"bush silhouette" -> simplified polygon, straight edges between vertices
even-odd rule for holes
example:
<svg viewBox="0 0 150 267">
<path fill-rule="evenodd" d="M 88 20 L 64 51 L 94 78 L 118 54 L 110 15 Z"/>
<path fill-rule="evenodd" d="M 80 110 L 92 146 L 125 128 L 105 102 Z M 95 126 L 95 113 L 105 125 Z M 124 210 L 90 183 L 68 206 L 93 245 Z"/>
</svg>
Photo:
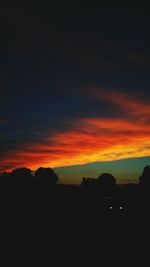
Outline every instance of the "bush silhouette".
<svg viewBox="0 0 150 267">
<path fill-rule="evenodd" d="M 94 187 L 96 183 L 96 179 L 94 178 L 87 177 L 89 178 L 87 178 L 83 177 L 81 185 L 81 187 L 86 188 L 93 188 Z"/>
</svg>

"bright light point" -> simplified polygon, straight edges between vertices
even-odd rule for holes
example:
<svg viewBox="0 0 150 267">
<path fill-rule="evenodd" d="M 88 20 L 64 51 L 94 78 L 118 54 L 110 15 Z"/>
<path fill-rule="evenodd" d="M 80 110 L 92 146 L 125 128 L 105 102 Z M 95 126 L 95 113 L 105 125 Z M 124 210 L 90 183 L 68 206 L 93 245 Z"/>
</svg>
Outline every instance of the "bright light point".
<svg viewBox="0 0 150 267">
<path fill-rule="evenodd" d="M 120 210 L 122 210 L 124 208 L 120 206 Z"/>
<path fill-rule="evenodd" d="M 112 205 L 111 207 L 108 208 L 111 209 L 112 209 Z"/>
</svg>

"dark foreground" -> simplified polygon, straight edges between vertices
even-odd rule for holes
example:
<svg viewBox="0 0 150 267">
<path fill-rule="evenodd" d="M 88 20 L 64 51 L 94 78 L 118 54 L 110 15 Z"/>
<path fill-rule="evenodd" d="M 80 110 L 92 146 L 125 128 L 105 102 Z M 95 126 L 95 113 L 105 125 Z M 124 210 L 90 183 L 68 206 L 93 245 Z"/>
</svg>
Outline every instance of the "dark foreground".
<svg viewBox="0 0 150 267">
<path fill-rule="evenodd" d="M 14 188 L 6 186 L 0 188 L 0 199 L 1 221 L 11 226 L 16 219 L 16 224 L 26 223 L 28 225 L 36 227 L 46 227 L 54 229 L 58 231 L 63 228 L 65 231 L 69 229 L 83 229 L 89 226 L 95 228 L 104 222 L 106 223 L 112 221 L 119 220 L 120 222 L 129 221 L 131 222 L 135 220 L 138 223 L 141 218 L 143 220 L 149 217 L 150 209 L 150 196 L 149 192 L 142 191 L 137 188 L 136 190 L 120 188 L 112 194 L 104 195 L 95 191 L 82 189 L 81 187 L 75 186 L 61 186 L 59 185 L 50 189 L 49 187 L 40 185 L 40 187 L 26 188 L 14 187 Z"/>
<path fill-rule="evenodd" d="M 81 264 L 84 266 L 92 259 L 92 267 L 96 259 L 101 263 L 104 261 L 106 266 L 110 260 L 113 265 L 118 259 L 118 255 L 126 255 L 123 261 L 129 261 L 126 259 L 133 257 L 135 261 L 139 256 L 137 252 L 141 245 L 141 239 L 143 239 L 142 247 L 144 247 L 149 229 L 150 198 L 148 193 L 144 193 L 138 190 L 132 191 L 121 190 L 110 196 L 103 196 L 95 192 L 76 187 L 57 186 L 51 190 L 46 186 L 35 187 L 29 189 L 14 187 L 16 188 L 1 187 L 0 202 L 1 240 L 3 248 L 7 255 L 11 252 L 18 260 L 21 256 L 21 263 L 25 262 L 29 263 L 29 256 L 32 256 L 32 264 L 41 260 L 41 266 L 45 265 L 44 260 L 53 266 L 52 262 L 55 262 L 56 266 L 60 266 L 60 262 L 69 266 L 74 266 L 73 263 L 77 266 Z M 136 255 L 133 253 L 135 249 Z"/>
</svg>

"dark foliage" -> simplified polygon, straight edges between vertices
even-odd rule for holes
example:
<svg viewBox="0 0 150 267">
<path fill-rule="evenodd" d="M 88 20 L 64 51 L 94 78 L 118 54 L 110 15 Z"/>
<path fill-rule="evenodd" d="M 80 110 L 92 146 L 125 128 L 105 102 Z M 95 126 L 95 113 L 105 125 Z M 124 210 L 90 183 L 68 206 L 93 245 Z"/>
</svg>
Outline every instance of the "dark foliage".
<svg viewBox="0 0 150 267">
<path fill-rule="evenodd" d="M 142 174 L 139 179 L 140 179 L 140 183 L 141 187 L 148 188 L 150 188 L 150 165 L 146 166 L 145 166 Z"/>
<path fill-rule="evenodd" d="M 45 168 L 41 167 L 37 169 L 34 175 L 34 176 L 38 182 L 45 184 L 55 185 L 59 180 L 59 179 L 56 173 L 50 168 Z"/>
<path fill-rule="evenodd" d="M 96 180 L 95 178 L 89 178 L 91 177 L 86 178 L 84 177 L 82 181 L 81 186 L 86 189 L 95 188 Z"/>
<path fill-rule="evenodd" d="M 108 193 L 108 195 L 114 192 L 114 191 L 116 187 L 116 180 L 114 176 L 108 173 L 104 173 L 100 175 L 97 179 L 97 187 L 99 188 L 100 192 L 107 195 Z"/>
<path fill-rule="evenodd" d="M 96 216 L 98 210 L 100 214 L 112 214 L 110 215 L 118 214 L 122 216 L 125 213 L 143 212 L 145 209 L 149 209 L 148 205 L 150 198 L 150 166 L 146 166 L 144 169 L 139 181 L 139 185 L 134 184 L 122 185 L 116 184 L 116 179 L 112 174 L 106 173 L 101 174 L 98 178 L 83 178 L 81 186 L 65 185 L 58 184 L 59 178 L 55 172 L 50 168 L 39 168 L 34 172 L 27 168 L 18 168 L 9 173 L 5 172 L 0 175 L 0 191 L 1 203 L 9 203 L 9 205 L 25 205 L 30 211 L 32 207 L 32 212 L 42 208 L 42 212 L 44 211 L 49 213 L 49 209 L 54 210 L 60 215 L 62 221 L 64 214 L 67 216 L 75 216 L 79 212 L 83 217 Z"/>
</svg>

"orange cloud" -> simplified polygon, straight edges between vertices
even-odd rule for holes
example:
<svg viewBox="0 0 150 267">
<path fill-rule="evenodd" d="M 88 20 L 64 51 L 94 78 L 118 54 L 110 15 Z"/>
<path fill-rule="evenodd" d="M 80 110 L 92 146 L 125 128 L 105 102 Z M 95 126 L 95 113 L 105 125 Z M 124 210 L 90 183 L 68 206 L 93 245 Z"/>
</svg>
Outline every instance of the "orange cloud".
<svg viewBox="0 0 150 267">
<path fill-rule="evenodd" d="M 101 93 L 95 90 L 92 94 L 101 100 L 104 100 L 117 106 L 119 109 L 127 114 L 126 118 L 81 118 L 68 125 L 68 130 L 51 134 L 47 132 L 45 140 L 40 140 L 40 142 L 35 144 L 32 143 L 4 155 L 1 161 L 2 170 L 6 169 L 9 170 L 16 167 L 27 166 L 34 169 L 40 166 L 48 166 L 55 167 L 89 163 L 89 162 L 106 161 L 127 158 L 149 156 L 150 154 L 150 126 L 148 122 L 150 119 L 150 109 L 149 105 L 138 99 L 128 95 L 115 92 Z"/>
</svg>

